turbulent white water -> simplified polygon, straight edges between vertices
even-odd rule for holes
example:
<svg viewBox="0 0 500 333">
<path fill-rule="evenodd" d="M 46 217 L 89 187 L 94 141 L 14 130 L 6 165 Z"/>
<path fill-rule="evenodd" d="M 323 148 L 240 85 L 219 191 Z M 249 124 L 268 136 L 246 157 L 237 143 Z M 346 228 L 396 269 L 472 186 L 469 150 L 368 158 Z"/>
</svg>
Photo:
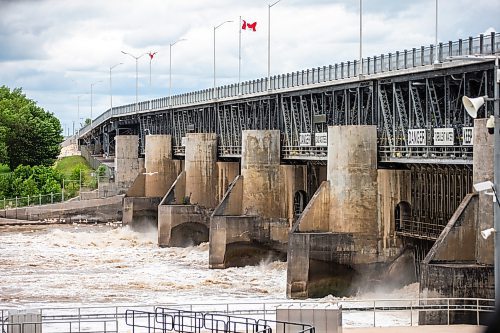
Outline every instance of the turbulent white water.
<svg viewBox="0 0 500 333">
<path fill-rule="evenodd" d="M 68 225 L 53 227 L 0 227 L 0 307 L 16 305 L 38 305 L 42 303 L 79 305 L 101 303 L 126 303 L 147 304 L 172 302 L 183 303 L 247 301 L 257 301 L 285 299 L 286 263 L 268 262 L 256 267 L 230 268 L 223 270 L 209 270 L 208 265 L 208 244 L 187 248 L 158 248 L 156 231 L 148 233 L 138 233 L 126 228 L 114 228 L 107 226 Z"/>
<path fill-rule="evenodd" d="M 85 305 L 116 305 L 180 303 L 186 304 L 206 303 L 280 302 L 286 300 L 286 262 L 264 262 L 257 266 L 212 271 L 208 267 L 208 243 L 188 248 L 158 248 L 156 230 L 149 233 L 139 233 L 126 228 L 115 228 L 103 225 L 62 225 L 58 226 L 0 227 L 0 308 L 61 306 L 70 307 Z M 412 299 L 418 297 L 418 285 L 414 284 L 390 293 L 385 292 L 360 295 L 362 299 Z M 377 325 L 410 324 L 408 316 L 386 314 L 377 319 Z M 362 313 L 343 317 L 347 326 L 372 325 L 372 317 Z M 321 301 L 336 302 L 338 298 L 328 296 Z"/>
</svg>

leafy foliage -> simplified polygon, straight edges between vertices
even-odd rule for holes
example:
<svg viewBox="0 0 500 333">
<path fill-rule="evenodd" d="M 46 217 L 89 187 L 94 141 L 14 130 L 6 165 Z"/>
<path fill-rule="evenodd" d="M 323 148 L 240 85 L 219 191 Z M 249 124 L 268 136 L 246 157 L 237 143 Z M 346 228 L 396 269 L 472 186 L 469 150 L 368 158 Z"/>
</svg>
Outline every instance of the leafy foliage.
<svg viewBox="0 0 500 333">
<path fill-rule="evenodd" d="M 61 192 L 62 176 L 58 171 L 51 167 L 41 166 L 30 167 L 30 166 L 19 165 L 12 173 L 0 174 L 0 198 L 7 198 L 31 196 L 42 194 L 41 195 Z"/>
<path fill-rule="evenodd" d="M 62 141 L 62 129 L 59 120 L 51 113 L 47 112 L 25 96 L 20 88 L 13 89 L 12 92 L 7 86 L 0 86 L 0 162 L 8 165 L 12 171 L 20 165 L 32 166 L 37 165 L 43 165 L 48 166 L 52 165 L 60 152 L 60 144 Z"/>
</svg>

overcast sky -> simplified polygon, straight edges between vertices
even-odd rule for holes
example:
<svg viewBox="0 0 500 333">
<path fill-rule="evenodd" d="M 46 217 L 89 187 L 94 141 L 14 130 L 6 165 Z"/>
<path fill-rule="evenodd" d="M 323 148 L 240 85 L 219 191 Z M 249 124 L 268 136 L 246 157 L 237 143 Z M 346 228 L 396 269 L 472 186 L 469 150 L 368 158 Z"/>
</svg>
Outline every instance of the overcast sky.
<svg viewBox="0 0 500 333">
<path fill-rule="evenodd" d="M 169 79 L 169 44 L 181 38 L 187 39 L 172 47 L 172 94 L 208 88 L 213 85 L 213 27 L 226 20 L 234 20 L 217 29 L 216 41 L 217 85 L 238 82 L 238 48 L 239 16 L 250 22 L 257 22 L 256 32 L 242 31 L 242 80 L 265 77 L 267 73 L 267 25 L 268 1 L 262 0 L 67 0 L 0 0 L 0 84 L 11 88 L 22 87 L 27 96 L 58 117 L 67 132 L 77 120 L 77 96 L 80 96 L 80 118 L 90 117 L 90 83 L 102 81 L 93 87 L 93 118 L 110 107 L 109 67 L 123 62 L 113 70 L 113 106 L 135 102 L 135 60 L 121 53 L 122 50 L 137 55 L 149 52 L 157 52 L 151 63 L 151 86 L 149 82 L 149 55 L 139 59 L 139 100 L 168 96 Z M 359 0 L 283 0 L 271 9 L 271 39 L 272 43 L 271 72 L 276 74 L 357 59 L 359 52 Z M 363 0 L 363 56 L 371 56 L 433 43 L 435 34 L 435 0 Z M 500 0 L 439 0 L 439 41 L 455 40 L 500 30 Z"/>
</svg>

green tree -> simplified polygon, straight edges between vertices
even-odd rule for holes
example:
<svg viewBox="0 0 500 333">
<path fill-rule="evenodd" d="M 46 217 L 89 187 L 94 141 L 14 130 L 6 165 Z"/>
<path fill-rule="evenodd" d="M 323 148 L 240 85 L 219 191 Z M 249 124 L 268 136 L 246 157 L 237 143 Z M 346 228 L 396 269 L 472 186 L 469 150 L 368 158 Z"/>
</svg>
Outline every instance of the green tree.
<svg viewBox="0 0 500 333">
<path fill-rule="evenodd" d="M 43 165 L 48 166 L 53 164 L 60 151 L 60 144 L 62 141 L 62 129 L 59 120 L 51 113 L 47 112 L 25 96 L 20 88 L 13 89 L 12 92 L 7 86 L 0 86 L 0 163 L 8 164 L 12 171 L 21 164 L 30 166 L 37 165 Z"/>
</svg>

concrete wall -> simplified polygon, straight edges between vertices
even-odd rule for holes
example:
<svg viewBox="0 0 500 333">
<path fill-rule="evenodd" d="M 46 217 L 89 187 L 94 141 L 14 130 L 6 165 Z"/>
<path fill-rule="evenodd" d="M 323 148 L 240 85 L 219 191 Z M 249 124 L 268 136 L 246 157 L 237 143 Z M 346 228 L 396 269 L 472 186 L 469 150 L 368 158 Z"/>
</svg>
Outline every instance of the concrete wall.
<svg viewBox="0 0 500 333">
<path fill-rule="evenodd" d="M 199 205 L 203 207 L 213 208 L 218 204 L 217 197 L 217 179 L 218 173 L 216 165 L 217 157 L 217 136 L 213 133 L 189 133 L 186 139 L 185 161 L 186 181 L 186 193 L 190 198 L 191 203 Z"/>
<path fill-rule="evenodd" d="M 461 298 L 468 297 L 494 299 L 494 280 L 493 265 L 476 264 L 475 246 L 477 235 L 479 231 L 476 227 L 476 219 L 479 201 L 477 194 L 468 194 L 464 199 L 431 249 L 421 264 L 420 293 L 421 298 L 444 297 L 456 297 Z M 432 312 L 422 312 L 419 318 L 419 324 L 440 324 L 447 323 L 448 319 L 446 313 Z M 476 323 L 475 313 L 465 312 L 453 312 L 449 323 Z"/>
<path fill-rule="evenodd" d="M 297 223 L 297 231 L 304 232 L 328 232 L 329 228 L 330 198 L 330 189 L 329 182 L 325 180 L 321 185 L 307 205 L 300 218 L 300 223 Z"/>
<path fill-rule="evenodd" d="M 145 197 L 163 197 L 175 180 L 180 172 L 180 161 L 172 161 L 172 141 L 170 135 L 147 135 L 145 145 L 145 170 L 146 174 L 145 181 Z"/>
<path fill-rule="evenodd" d="M 281 210 L 280 217 L 288 218 L 290 229 L 294 220 L 294 197 L 297 191 L 302 191 L 306 193 L 306 195 L 312 195 L 307 193 L 307 167 L 304 165 L 281 165 L 279 170 L 280 180 L 279 184 L 280 186 L 279 190 L 281 194 L 280 207 Z"/>
<path fill-rule="evenodd" d="M 173 246 L 183 246 L 196 245 L 202 242 L 208 241 L 208 218 L 205 211 L 196 205 L 163 205 L 158 207 L 162 218 L 159 220 L 158 237 L 158 244 L 160 247 Z M 205 227 L 201 228 L 195 225 L 202 225 Z M 180 229 L 185 227 L 184 232 Z M 176 230 L 180 231 L 176 234 Z"/>
<path fill-rule="evenodd" d="M 486 128 L 486 123 L 487 119 L 475 119 L 474 124 L 473 169 L 473 184 L 489 180 L 493 182 L 494 144 L 494 135 L 489 134 Z M 479 206 L 477 218 L 477 224 L 476 229 L 483 230 L 493 227 L 493 206 L 492 197 L 484 192 L 479 192 Z M 494 247 L 493 236 L 486 240 L 481 237 L 480 233 L 477 233 L 477 240 L 476 255 L 478 263 L 491 265 L 494 261 Z"/>
<path fill-rule="evenodd" d="M 221 202 L 228 189 L 230 185 L 239 174 L 240 172 L 240 162 L 216 162 L 217 172 L 217 179 L 218 183 L 217 188 L 217 203 Z"/>
<path fill-rule="evenodd" d="M 12 209 L 0 210 L 0 217 L 13 219 L 28 220 L 32 221 L 48 219 L 62 219 L 68 221 L 73 221 L 77 222 L 81 220 L 85 220 L 89 222 L 105 222 L 118 221 L 122 220 L 122 204 L 123 196 L 116 196 L 103 199 L 75 200 L 60 203 Z"/>
<path fill-rule="evenodd" d="M 377 214 L 377 141 L 376 126 L 331 126 L 328 130 L 328 165 L 327 178 L 330 183 L 330 209 L 329 230 L 337 232 L 350 232 L 366 234 L 368 238 L 378 235 Z"/>
<path fill-rule="evenodd" d="M 123 216 L 122 221 L 123 225 L 128 225 L 137 230 L 140 230 L 151 227 L 157 227 L 158 223 L 158 206 L 160 202 L 160 198 L 156 197 L 125 197 L 123 201 Z"/>
<path fill-rule="evenodd" d="M 395 231 L 395 209 L 399 202 L 406 202 L 411 205 L 411 176 L 409 170 L 378 169 L 378 186 L 378 221 L 380 234 L 379 235 L 380 242 L 378 247 L 380 252 L 388 251 L 392 253 L 394 249 L 399 247 L 400 243 Z"/>
<path fill-rule="evenodd" d="M 243 183 L 243 176 L 240 175 L 235 178 L 231 184 L 229 184 L 228 189 L 221 201 L 214 211 L 213 216 L 233 216 L 242 214 Z"/>
<path fill-rule="evenodd" d="M 134 180 L 132 184 L 129 188 L 126 193 L 126 196 L 131 197 L 145 197 L 145 189 L 146 175 L 144 174 L 145 170 L 141 169 L 135 180 Z"/>
<path fill-rule="evenodd" d="M 242 132 L 242 145 L 241 174 L 245 179 L 243 187 L 243 215 L 253 215 L 260 216 L 264 218 L 276 218 L 280 217 L 281 213 L 280 203 L 283 199 L 280 191 L 280 132 L 277 130 L 246 130 Z"/>
<path fill-rule="evenodd" d="M 120 188 L 124 189 L 128 189 L 132 184 L 139 173 L 140 167 L 138 156 L 138 135 L 117 135 L 115 138 L 115 181 Z"/>
</svg>

